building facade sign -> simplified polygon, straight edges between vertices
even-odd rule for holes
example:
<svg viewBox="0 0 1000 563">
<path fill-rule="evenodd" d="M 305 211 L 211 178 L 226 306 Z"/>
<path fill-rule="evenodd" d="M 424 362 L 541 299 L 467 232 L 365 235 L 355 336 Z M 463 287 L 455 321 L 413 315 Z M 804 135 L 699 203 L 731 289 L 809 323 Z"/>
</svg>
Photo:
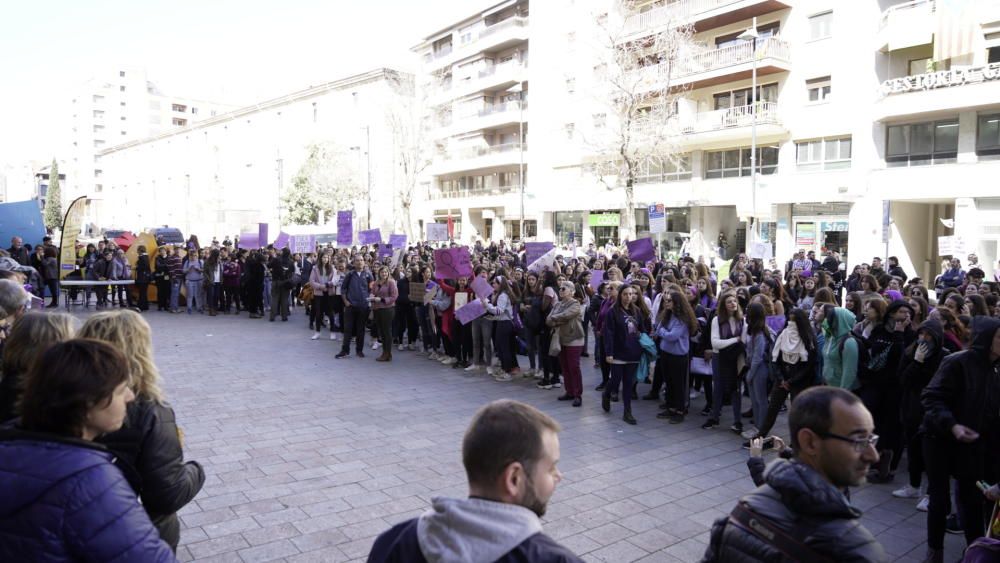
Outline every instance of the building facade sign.
<svg viewBox="0 0 1000 563">
<path fill-rule="evenodd" d="M 992 81 L 1000 78 L 1000 63 L 991 63 L 983 66 L 968 68 L 959 68 L 891 79 L 883 82 L 880 89 L 882 96 L 886 96 L 914 91 L 933 89 Z"/>
</svg>

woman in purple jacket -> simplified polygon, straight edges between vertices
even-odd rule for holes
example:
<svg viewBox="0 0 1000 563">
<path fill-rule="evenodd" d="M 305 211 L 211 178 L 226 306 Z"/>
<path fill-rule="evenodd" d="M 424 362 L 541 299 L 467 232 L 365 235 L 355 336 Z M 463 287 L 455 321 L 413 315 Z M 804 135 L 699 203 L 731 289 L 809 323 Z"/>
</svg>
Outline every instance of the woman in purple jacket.
<svg viewBox="0 0 1000 563">
<path fill-rule="evenodd" d="M 638 301 L 642 299 L 636 287 L 629 285 L 621 287 L 615 305 L 608 313 L 602 328 L 603 349 L 606 360 L 611 367 L 611 375 L 609 383 L 602 394 L 602 407 L 605 412 L 610 412 L 611 394 L 612 390 L 617 391 L 619 384 L 623 385 L 621 395 L 624 406 L 623 420 L 629 424 L 637 424 L 631 412 L 632 390 L 643 349 L 640 340 L 641 333 L 649 334 L 651 330 L 649 315 Z"/>
</svg>

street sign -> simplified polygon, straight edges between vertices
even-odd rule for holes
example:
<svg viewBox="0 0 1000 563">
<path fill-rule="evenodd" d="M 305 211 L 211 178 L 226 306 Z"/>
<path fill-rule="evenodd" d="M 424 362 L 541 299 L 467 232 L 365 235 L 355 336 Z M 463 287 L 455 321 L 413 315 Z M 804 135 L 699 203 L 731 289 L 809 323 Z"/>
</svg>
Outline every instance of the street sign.
<svg viewBox="0 0 1000 563">
<path fill-rule="evenodd" d="M 648 206 L 649 232 L 655 234 L 666 232 L 666 221 L 664 204 L 660 203 Z"/>
</svg>

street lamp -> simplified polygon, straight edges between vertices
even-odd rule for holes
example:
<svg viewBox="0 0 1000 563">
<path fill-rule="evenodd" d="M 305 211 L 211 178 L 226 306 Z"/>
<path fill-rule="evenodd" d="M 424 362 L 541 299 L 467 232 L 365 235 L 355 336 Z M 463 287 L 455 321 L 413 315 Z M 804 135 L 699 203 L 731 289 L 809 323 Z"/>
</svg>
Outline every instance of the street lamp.
<svg viewBox="0 0 1000 563">
<path fill-rule="evenodd" d="M 371 229 L 371 209 L 372 205 L 371 192 L 371 170 L 370 147 L 370 130 L 369 126 L 365 126 L 364 129 L 366 137 L 366 149 L 364 153 L 366 160 L 366 175 L 367 197 L 367 229 Z M 359 174 L 360 172 L 361 146 L 352 146 L 349 150 L 354 151 L 358 151 L 359 155 Z"/>
<path fill-rule="evenodd" d="M 752 58 L 751 107 L 751 174 L 752 196 L 752 227 L 758 239 L 760 234 L 759 224 L 757 220 L 756 197 L 757 170 L 756 137 L 758 93 L 757 92 L 757 68 L 756 45 L 759 35 L 757 31 L 757 20 L 755 16 L 752 21 L 752 26 L 739 35 L 738 39 L 751 43 Z"/>
<path fill-rule="evenodd" d="M 518 121 L 519 129 L 519 180 L 520 202 L 520 223 L 519 227 L 520 233 L 520 239 L 523 244 L 525 240 L 525 209 L 524 200 L 525 196 L 524 173 L 524 135 L 523 128 L 524 124 L 523 117 L 524 92 L 522 83 L 518 83 L 506 91 L 519 94 L 518 99 L 519 117 Z"/>
</svg>

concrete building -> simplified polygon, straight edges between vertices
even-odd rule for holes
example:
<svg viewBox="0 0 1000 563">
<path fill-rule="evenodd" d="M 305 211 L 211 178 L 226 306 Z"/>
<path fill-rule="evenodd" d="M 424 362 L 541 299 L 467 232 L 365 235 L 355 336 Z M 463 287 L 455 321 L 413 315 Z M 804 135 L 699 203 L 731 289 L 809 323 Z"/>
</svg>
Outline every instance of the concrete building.
<svg viewBox="0 0 1000 563">
<path fill-rule="evenodd" d="M 71 144 L 67 152 L 70 169 L 65 170 L 70 182 L 62 187 L 64 204 L 84 194 L 89 197 L 87 217 L 89 222 L 106 225 L 107 211 L 104 201 L 104 191 L 107 185 L 105 172 L 97 162 L 97 154 L 111 147 L 183 127 L 236 108 L 236 106 L 172 95 L 161 91 L 148 77 L 144 69 L 132 67 L 119 67 L 101 76 L 90 79 L 76 91 L 72 100 L 72 127 Z"/>
<path fill-rule="evenodd" d="M 358 191 L 347 205 L 336 210 L 354 208 L 356 228 L 380 227 L 383 233 L 404 229 L 399 210 L 399 156 L 387 112 L 396 107 L 401 93 L 412 92 L 412 76 L 389 69 L 380 69 L 297 91 L 281 97 L 165 130 L 158 134 L 107 148 L 97 154 L 97 164 L 104 176 L 102 193 L 107 211 L 104 225 L 139 230 L 165 224 L 202 237 L 230 237 L 263 221 L 271 224 L 272 238 L 284 222 L 280 200 L 312 152 L 321 151 L 315 160 L 323 163 L 320 180 L 339 183 Z"/>
<path fill-rule="evenodd" d="M 750 217 L 761 220 L 761 235 L 781 262 L 799 248 L 840 250 L 852 265 L 879 256 L 898 255 L 905 270 L 930 279 L 939 271 L 939 237 L 958 236 L 963 262 L 967 252 L 976 251 L 989 274 L 994 269 L 1000 238 L 1000 162 L 1000 1 L 979 0 L 958 28 L 972 47 L 935 63 L 935 40 L 953 17 L 933 0 L 842 2 L 830 0 L 661 0 L 633 3 L 628 13 L 616 14 L 610 0 L 557 0 L 534 4 L 528 26 L 526 3 L 501 2 L 428 37 L 415 49 L 425 57 L 421 81 L 452 83 L 441 96 L 451 102 L 452 124 L 443 146 L 449 148 L 471 136 L 480 146 L 449 158 L 439 155 L 428 177 L 428 221 L 451 211 L 473 226 L 458 233 L 461 239 L 507 237 L 519 211 L 517 192 L 502 173 L 516 170 L 517 156 L 502 150 L 517 123 L 530 124 L 532 146 L 546 149 L 524 152 L 532 171 L 525 210 L 540 239 L 602 243 L 619 239 L 622 213 L 635 213 L 638 236 L 648 233 L 647 205 L 665 203 L 668 232 L 660 238 L 663 251 L 677 252 L 685 233 L 697 233 L 712 246 L 724 233 L 732 252 L 745 248 Z M 640 42 L 676 22 L 692 25 L 694 45 L 680 68 L 663 69 L 651 55 L 644 74 L 670 72 L 671 86 L 682 93 L 675 113 L 677 162 L 647 164 L 637 180 L 635 209 L 625 210 L 623 189 L 607 189 L 592 172 L 594 151 L 588 144 L 608 119 L 594 99 L 601 86 L 600 59 L 593 52 L 594 19 L 614 22 L 619 17 L 623 41 Z M 475 78 L 456 80 L 463 65 L 491 66 L 488 57 L 510 47 L 526 50 L 530 38 L 532 55 L 528 73 L 498 84 Z M 531 111 L 493 125 L 494 111 L 458 118 L 459 101 L 477 99 L 504 104 L 509 85 L 532 83 Z M 497 32 L 516 36 L 497 46 L 480 41 L 501 17 L 512 20 Z M 755 127 L 758 162 L 756 189 L 751 188 L 750 148 Z M 756 21 L 757 41 L 739 38 Z M 752 67 L 757 66 L 757 95 L 751 93 Z M 954 230 L 940 220 L 955 219 Z"/>
</svg>

